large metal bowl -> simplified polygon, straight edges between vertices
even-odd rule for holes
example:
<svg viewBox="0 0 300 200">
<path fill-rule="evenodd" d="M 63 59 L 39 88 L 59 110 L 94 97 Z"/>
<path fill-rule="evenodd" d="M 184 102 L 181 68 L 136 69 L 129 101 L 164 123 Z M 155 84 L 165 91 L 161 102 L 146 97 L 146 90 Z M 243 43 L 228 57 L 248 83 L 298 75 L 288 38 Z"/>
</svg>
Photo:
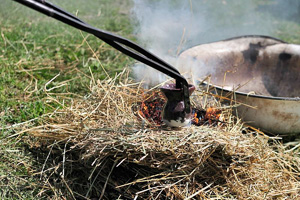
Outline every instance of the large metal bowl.
<svg viewBox="0 0 300 200">
<path fill-rule="evenodd" d="M 243 36 L 222 41 L 199 45 L 186 50 L 180 54 L 180 58 L 193 67 L 188 68 L 193 73 L 198 73 L 198 77 L 204 77 L 211 74 L 210 84 L 215 87 L 220 94 L 225 95 L 233 91 L 237 102 L 241 102 L 250 106 L 241 105 L 237 107 L 237 114 L 247 123 L 252 126 L 271 133 L 280 134 L 300 134 L 300 45 L 292 44 L 287 43 L 278 39 L 265 36 Z"/>
</svg>

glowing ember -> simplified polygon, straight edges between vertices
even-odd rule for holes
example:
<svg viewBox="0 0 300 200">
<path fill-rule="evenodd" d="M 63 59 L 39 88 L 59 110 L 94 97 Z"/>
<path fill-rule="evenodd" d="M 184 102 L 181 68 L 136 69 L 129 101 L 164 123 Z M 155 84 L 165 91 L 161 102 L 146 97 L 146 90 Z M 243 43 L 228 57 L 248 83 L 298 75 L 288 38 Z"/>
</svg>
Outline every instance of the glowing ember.
<svg viewBox="0 0 300 200">
<path fill-rule="evenodd" d="M 145 98 L 143 99 L 146 99 L 142 102 L 141 103 L 139 112 L 141 116 L 142 116 L 146 119 L 151 123 L 154 123 L 154 125 L 160 125 L 163 123 L 161 118 L 161 114 L 163 109 L 163 107 L 166 101 L 165 97 L 159 92 L 157 91 L 155 91 L 150 94 L 146 94 Z"/>
<path fill-rule="evenodd" d="M 149 94 L 145 94 L 143 102 L 140 102 L 140 106 L 139 113 L 142 117 L 152 124 L 155 125 L 162 125 L 163 123 L 161 116 L 162 111 L 164 105 L 166 101 L 165 97 L 159 92 L 161 91 L 153 91 L 153 92 Z M 216 125 L 219 121 L 221 110 L 211 107 L 210 107 L 206 110 L 202 109 L 192 108 L 193 117 L 192 122 L 193 125 L 199 126 L 207 124 L 212 125 Z"/>
<path fill-rule="evenodd" d="M 205 124 L 206 120 L 205 122 L 205 117 L 206 111 L 202 109 L 200 110 L 201 109 L 192 108 L 193 117 L 192 122 L 193 125 L 199 126 Z"/>
<path fill-rule="evenodd" d="M 219 119 L 221 114 L 221 110 L 211 107 L 210 107 L 206 110 L 205 119 L 206 120 L 210 123 L 208 124 L 211 124 L 219 122 Z"/>
</svg>

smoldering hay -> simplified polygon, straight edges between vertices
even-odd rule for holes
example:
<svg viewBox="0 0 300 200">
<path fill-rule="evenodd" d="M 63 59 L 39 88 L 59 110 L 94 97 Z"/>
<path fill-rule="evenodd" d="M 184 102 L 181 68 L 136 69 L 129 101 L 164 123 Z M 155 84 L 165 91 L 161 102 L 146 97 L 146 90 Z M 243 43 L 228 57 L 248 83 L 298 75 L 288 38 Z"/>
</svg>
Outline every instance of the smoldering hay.
<svg viewBox="0 0 300 200">
<path fill-rule="evenodd" d="M 258 131 L 244 127 L 242 123 L 231 115 L 231 107 L 222 107 L 216 99 L 201 90 L 196 91 L 192 97 L 193 106 L 198 107 L 202 101 L 207 103 L 203 107 L 217 107 L 222 110 L 220 118 L 222 122 L 214 126 L 206 125 L 177 129 L 172 129 L 162 126 L 157 126 L 139 115 L 140 103 L 145 100 L 143 94 L 150 93 L 155 89 L 147 90 L 142 88 L 140 83 L 136 83 L 129 80 L 127 70 L 113 78 L 108 78 L 102 81 L 98 80 L 92 81 L 89 95 L 81 99 L 73 99 L 70 105 L 56 110 L 48 115 L 43 117 L 34 124 L 23 126 L 20 133 L 27 133 L 32 154 L 36 156 L 41 171 L 35 172 L 45 184 L 44 190 L 39 195 L 48 195 L 52 190 L 56 194 L 63 194 L 67 198 L 76 198 L 129 199 L 274 199 L 298 199 L 300 188 L 300 169 L 299 146 L 284 146 L 274 138 L 269 137 Z"/>
</svg>

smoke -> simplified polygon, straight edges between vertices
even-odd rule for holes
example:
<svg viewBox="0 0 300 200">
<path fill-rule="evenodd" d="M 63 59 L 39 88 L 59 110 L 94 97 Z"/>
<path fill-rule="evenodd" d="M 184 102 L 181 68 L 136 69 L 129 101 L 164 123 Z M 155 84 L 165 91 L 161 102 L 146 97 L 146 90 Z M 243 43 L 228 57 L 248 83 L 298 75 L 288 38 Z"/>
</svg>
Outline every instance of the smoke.
<svg viewBox="0 0 300 200">
<path fill-rule="evenodd" d="M 132 9 L 133 19 L 138 23 L 135 30 L 139 43 L 150 51 L 174 66 L 179 68 L 182 73 L 189 71 L 197 78 L 205 75 L 197 70 L 197 66 L 204 63 L 189 63 L 189 66 L 185 62 L 177 59 L 179 53 L 183 50 L 196 45 L 225 39 L 237 36 L 246 35 L 265 35 L 274 36 L 278 26 L 276 18 L 276 13 L 273 13 L 284 0 L 262 1 L 219 0 L 133 0 L 134 4 Z M 167 77 L 150 67 L 139 64 L 134 67 L 134 74 L 137 80 L 143 80 L 148 84 L 152 85 L 163 82 Z M 285 13 L 295 13 L 299 7 L 285 4 Z"/>
</svg>

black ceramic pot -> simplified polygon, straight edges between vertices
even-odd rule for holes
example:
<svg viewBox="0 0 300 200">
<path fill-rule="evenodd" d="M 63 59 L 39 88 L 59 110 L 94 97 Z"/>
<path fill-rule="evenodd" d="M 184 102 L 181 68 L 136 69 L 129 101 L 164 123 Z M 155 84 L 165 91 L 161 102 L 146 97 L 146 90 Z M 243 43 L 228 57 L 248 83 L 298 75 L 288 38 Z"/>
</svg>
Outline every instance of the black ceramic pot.
<svg viewBox="0 0 300 200">
<path fill-rule="evenodd" d="M 189 126 L 191 123 L 192 116 L 191 107 L 189 113 L 185 112 L 185 107 L 183 99 L 183 90 L 180 88 L 176 88 L 176 84 L 167 84 L 160 88 L 163 93 L 167 99 L 167 101 L 164 107 L 162 115 L 162 119 L 168 126 L 173 127 L 180 127 Z M 193 93 L 195 89 L 194 85 L 189 84 L 189 96 Z"/>
</svg>

